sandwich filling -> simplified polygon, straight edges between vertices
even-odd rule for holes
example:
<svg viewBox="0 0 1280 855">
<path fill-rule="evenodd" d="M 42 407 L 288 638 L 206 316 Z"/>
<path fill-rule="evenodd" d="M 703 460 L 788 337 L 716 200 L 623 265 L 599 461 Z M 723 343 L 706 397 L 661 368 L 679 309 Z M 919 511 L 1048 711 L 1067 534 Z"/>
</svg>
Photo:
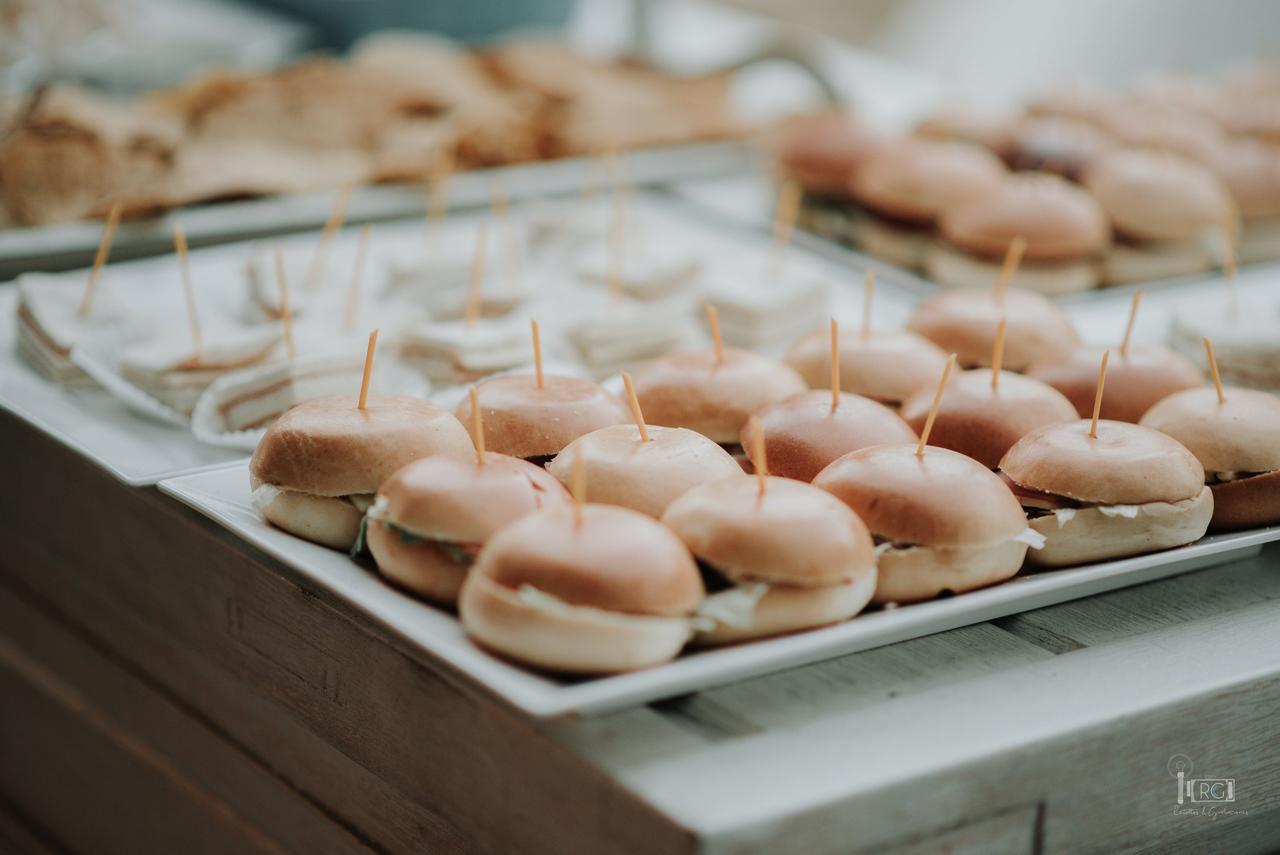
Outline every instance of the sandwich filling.
<svg viewBox="0 0 1280 855">
<path fill-rule="evenodd" d="M 1136 519 L 1141 505 L 1131 504 L 1109 504 L 1084 502 L 1064 496 L 1028 488 L 1018 484 L 1003 472 L 998 472 L 1023 507 L 1029 520 L 1055 516 L 1060 529 L 1072 520 L 1081 509 L 1094 509 L 1105 516 Z"/>
<path fill-rule="evenodd" d="M 437 537 L 427 536 L 387 519 L 387 500 L 382 497 L 367 496 L 368 501 L 361 509 L 364 513 L 357 539 L 351 551 L 352 557 L 357 557 L 366 551 L 366 537 L 367 527 L 370 521 L 378 522 L 398 537 L 400 541 L 406 545 L 424 545 L 436 551 L 443 557 L 460 566 L 471 567 L 484 544 L 459 542 Z"/>
</svg>

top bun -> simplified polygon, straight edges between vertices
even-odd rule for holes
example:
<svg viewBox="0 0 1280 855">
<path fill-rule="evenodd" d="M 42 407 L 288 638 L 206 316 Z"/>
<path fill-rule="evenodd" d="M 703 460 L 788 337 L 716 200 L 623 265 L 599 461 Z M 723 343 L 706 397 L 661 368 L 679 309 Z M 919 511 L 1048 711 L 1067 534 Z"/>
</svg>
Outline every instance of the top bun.
<svg viewBox="0 0 1280 855">
<path fill-rule="evenodd" d="M 1011 166 L 1018 170 L 1041 170 L 1062 175 L 1076 181 L 1094 160 L 1103 153 L 1116 147 L 1116 141 L 1091 122 L 1060 116 L 1027 117 L 1019 125 L 1015 135 Z"/>
<path fill-rule="evenodd" d="M 1238 138 L 1229 142 L 1218 149 L 1208 163 L 1228 188 L 1245 218 L 1280 217 L 1280 144 L 1247 138 Z"/>
<path fill-rule="evenodd" d="M 1017 442 L 1000 463 L 1001 470 L 1019 486 L 1090 503 L 1111 504 L 1142 504 L 1154 502 L 1177 502 L 1195 497 L 1204 489 L 1205 470 L 1187 448 L 1165 434 L 1139 425 L 1115 421 L 1099 420 L 1096 438 L 1089 436 L 1090 420 L 1080 420 L 1037 428 Z"/>
<path fill-rule="evenodd" d="M 801 481 L 810 481 L 831 462 L 848 452 L 874 445 L 913 442 L 917 440 L 916 433 L 893 410 L 871 399 L 848 393 L 841 393 L 839 407 L 832 412 L 830 391 L 814 390 L 767 407 L 757 414 L 764 438 L 768 469 L 772 474 Z M 741 432 L 741 442 L 752 462 L 758 464 L 754 457 L 754 422 L 749 421 Z"/>
<path fill-rule="evenodd" d="M 994 546 L 1014 538 L 1028 528 L 1022 508 L 1004 482 L 988 468 L 966 456 L 942 448 L 926 447 L 922 457 L 917 457 L 915 444 L 874 446 L 843 456 L 818 474 L 813 483 L 845 502 L 862 518 L 872 533 L 893 542 L 935 547 L 977 547 Z"/>
<path fill-rule="evenodd" d="M 766 478 L 766 493 L 760 498 L 756 479 L 740 473 L 733 477 L 698 487 L 673 502 L 661 520 L 700 558 L 735 583 L 757 581 L 807 587 L 834 585 L 846 582 L 872 571 L 876 563 L 873 541 L 865 525 L 850 509 L 829 493 L 798 481 L 775 477 Z"/>
<path fill-rule="evenodd" d="M 458 458 L 435 455 L 417 460 L 401 468 L 381 485 L 377 495 L 385 502 L 384 519 L 394 525 L 425 538 L 464 543 L 483 543 L 502 525 L 528 513 L 546 507 L 567 506 L 571 500 L 566 490 L 544 469 L 521 459 L 490 452 L 485 455 L 485 466 L 478 465 L 473 458 Z"/>
<path fill-rule="evenodd" d="M 589 498 L 592 502 L 627 507 L 658 518 L 673 500 L 694 486 L 742 473 L 741 465 L 716 442 L 692 430 L 657 426 L 646 426 L 650 441 L 642 441 L 635 424 L 617 424 L 588 433 L 571 442 L 547 467 L 551 474 L 565 484 L 570 483 L 574 458 L 581 454 Z"/>
<path fill-rule="evenodd" d="M 891 218 L 930 225 L 944 209 L 971 196 L 991 191 L 1006 173 L 1003 163 L 992 153 L 979 147 L 962 143 L 938 142 L 914 138 L 900 141 L 875 152 L 858 167 L 851 183 L 852 196 L 861 204 Z"/>
<path fill-rule="evenodd" d="M 250 463 L 251 482 L 309 494 L 330 497 L 375 493 L 382 483 L 405 464 L 431 454 L 465 458 L 475 454 L 469 434 L 452 414 L 434 404 L 413 397 L 370 395 L 365 409 L 359 409 L 354 396 L 336 396 L 313 399 L 291 408 L 269 427 L 258 444 Z"/>
<path fill-rule="evenodd" d="M 718 365 L 713 351 L 678 352 L 654 360 L 639 370 L 634 377 L 635 390 L 646 419 L 653 424 L 691 429 L 721 444 L 737 443 L 740 431 L 751 415 L 766 406 L 807 390 L 805 382 L 793 369 L 781 363 L 746 351 L 726 347 L 724 363 Z"/>
<path fill-rule="evenodd" d="M 1237 210 L 1228 190 L 1208 169 L 1178 155 L 1144 150 L 1125 149 L 1106 154 L 1090 165 L 1084 176 L 1085 185 L 1096 197 L 1118 233 L 1139 240 L 1191 240 L 1208 230 L 1219 232 L 1225 223 L 1237 219 Z"/>
<path fill-rule="evenodd" d="M 1280 469 L 1280 398 L 1261 391 L 1230 387 L 1224 390 L 1227 401 L 1219 403 L 1215 390 L 1208 386 L 1176 392 L 1156 404 L 1142 417 L 1140 424 L 1171 436 L 1194 454 L 1207 472 L 1267 472 Z"/>
<path fill-rule="evenodd" d="M 1186 358 L 1162 346 L 1133 343 L 1125 355 L 1113 349 L 1109 358 L 1100 415 L 1104 419 L 1136 423 L 1151 406 L 1174 392 L 1203 385 L 1203 378 L 1198 368 Z M 1038 361 L 1027 370 L 1029 375 L 1057 389 L 1071 401 L 1081 418 L 1091 417 L 1100 364 L 1105 348 L 1091 345 L 1078 348 L 1067 355 Z"/>
<path fill-rule="evenodd" d="M 990 366 L 995 339 L 1000 319 L 1007 318 L 1003 365 L 1010 370 L 1022 371 L 1035 361 L 1069 354 L 1079 345 L 1079 338 L 1067 316 L 1047 297 L 1037 293 L 1010 288 L 1002 301 L 987 289 L 965 289 L 940 293 L 924 301 L 917 309 L 907 327 L 931 340 L 945 351 L 955 352 L 962 367 Z"/>
<path fill-rule="evenodd" d="M 516 457 L 530 458 L 554 455 L 579 436 L 601 427 L 626 421 L 628 415 L 624 405 L 591 380 L 546 374 L 543 389 L 537 389 L 534 376 L 521 374 L 493 377 L 479 384 L 476 389 L 483 416 L 486 448 Z M 461 422 L 470 423 L 471 407 L 469 396 L 461 401 L 455 412 Z"/>
<path fill-rule="evenodd" d="M 845 110 L 833 110 L 789 119 L 781 127 L 776 145 L 776 155 L 782 175 L 795 180 L 808 191 L 820 195 L 844 197 L 848 194 L 850 180 L 857 166 L 871 153 L 885 143 L 883 138 L 860 123 Z"/>
<path fill-rule="evenodd" d="M 1096 256 L 1105 251 L 1110 241 L 1110 227 L 1102 208 L 1085 190 L 1055 175 L 1026 173 L 1007 177 L 995 191 L 968 199 L 944 211 L 938 224 L 943 238 L 962 250 L 973 254 L 995 258 L 1002 257 L 1015 237 L 1022 236 L 1027 241 L 1023 258 L 1030 262 L 1057 262 Z"/>
<path fill-rule="evenodd" d="M 1009 448 L 1028 432 L 1043 425 L 1071 421 L 1078 417 L 1075 408 L 1067 398 L 1050 386 L 1022 375 L 1002 371 L 998 389 L 991 389 L 991 369 L 976 369 L 955 374 L 945 388 L 929 438 L 931 444 L 969 456 L 991 469 L 995 469 Z M 904 402 L 900 410 L 901 416 L 917 432 L 923 429 L 935 392 L 933 388 L 923 388 Z"/>
<path fill-rule="evenodd" d="M 1001 113 L 990 113 L 959 109 L 951 109 L 936 113 L 919 122 L 912 131 L 915 136 L 936 141 L 950 141 L 974 144 L 991 151 L 1003 160 L 1007 160 L 1012 150 L 1013 139 L 1018 123 L 1017 117 Z"/>
<path fill-rule="evenodd" d="M 570 604 L 629 614 L 674 617 L 690 615 L 705 594 L 695 562 L 683 544 L 670 530 L 648 516 L 617 506 L 587 504 L 581 510 L 581 523 L 576 522 L 572 508 L 545 509 L 525 516 L 494 533 L 481 552 L 471 570 L 515 591 L 527 585 Z"/>
<path fill-rule="evenodd" d="M 947 354 L 924 337 L 905 331 L 874 331 L 865 339 L 859 334 L 841 336 L 839 340 L 840 389 L 895 406 L 921 386 L 936 382 L 946 364 Z M 830 333 L 824 328 L 806 335 L 790 348 L 784 358 L 812 388 L 830 388 Z"/>
</svg>

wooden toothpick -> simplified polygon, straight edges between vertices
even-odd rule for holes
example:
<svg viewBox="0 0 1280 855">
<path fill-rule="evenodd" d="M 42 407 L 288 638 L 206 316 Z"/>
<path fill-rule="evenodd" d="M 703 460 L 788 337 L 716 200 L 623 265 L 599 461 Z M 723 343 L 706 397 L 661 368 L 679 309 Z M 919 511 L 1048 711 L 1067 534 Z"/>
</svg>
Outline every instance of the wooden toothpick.
<svg viewBox="0 0 1280 855">
<path fill-rule="evenodd" d="M 469 396 L 471 408 L 472 437 L 476 455 L 477 466 L 483 466 L 485 462 L 485 441 L 483 429 L 483 420 L 476 387 L 472 385 L 469 390 Z"/>
<path fill-rule="evenodd" d="M 279 294 L 279 311 L 288 358 L 293 359 L 296 355 L 296 350 L 293 332 L 293 320 L 290 306 L 287 279 L 282 250 L 278 246 L 275 251 L 275 262 Z"/>
<path fill-rule="evenodd" d="M 1002 317 L 998 325 L 995 341 L 993 346 L 991 387 L 994 392 L 998 390 L 999 380 L 1002 368 L 1007 322 L 1007 317 Z"/>
<path fill-rule="evenodd" d="M 188 246 L 186 236 L 180 224 L 174 223 L 174 238 L 176 251 L 179 259 L 180 271 L 184 289 L 184 294 L 194 355 L 199 357 L 202 350 L 202 333 L 199 321 L 190 271 Z"/>
<path fill-rule="evenodd" d="M 949 356 L 938 384 L 936 392 L 917 445 L 916 454 L 917 458 L 923 458 L 925 448 L 940 406 L 944 390 L 956 361 L 956 354 L 952 352 Z"/>
<path fill-rule="evenodd" d="M 623 298 L 623 285 L 625 253 L 626 195 L 619 190 L 615 190 L 609 236 L 608 287 L 611 295 L 616 302 Z"/>
<path fill-rule="evenodd" d="M 994 291 L 997 301 L 1003 303 L 1005 295 L 1019 267 L 1026 248 L 1027 242 L 1021 234 L 1013 238 L 1008 247 Z"/>
<path fill-rule="evenodd" d="M 874 271 L 868 269 L 865 276 L 861 326 L 861 337 L 864 342 L 871 337 L 871 312 L 875 281 Z"/>
<path fill-rule="evenodd" d="M 1203 343 L 1206 351 L 1212 378 L 1220 405 L 1226 402 L 1224 391 L 1221 381 L 1219 370 L 1213 346 L 1209 338 L 1203 337 Z"/>
<path fill-rule="evenodd" d="M 544 388 L 544 378 L 543 363 L 539 324 L 536 319 L 530 319 L 533 352 L 535 367 L 535 378 L 536 388 L 540 390 Z"/>
<path fill-rule="evenodd" d="M 519 249 L 511 223 L 509 198 L 505 185 L 500 178 L 494 178 L 491 183 L 492 205 L 497 222 L 504 279 L 509 289 L 516 289 L 520 274 L 520 260 L 518 256 Z"/>
<path fill-rule="evenodd" d="M 752 416 L 749 420 L 747 432 L 750 436 L 752 444 L 751 457 L 757 481 L 757 501 L 764 499 L 767 485 L 768 467 L 766 447 L 763 428 L 758 417 Z"/>
<path fill-rule="evenodd" d="M 801 197 L 801 187 L 797 182 L 789 180 L 783 182 L 779 190 L 773 226 L 773 241 L 769 273 L 771 279 L 776 280 L 780 277 L 786 252 L 793 235 Z"/>
<path fill-rule="evenodd" d="M 576 527 L 581 527 L 583 519 L 583 507 L 587 499 L 587 490 L 586 475 L 582 450 L 579 446 L 575 451 L 571 462 L 570 485 L 573 502 L 574 523 Z"/>
<path fill-rule="evenodd" d="M 448 197 L 447 191 L 450 178 L 454 169 L 454 158 L 452 150 L 447 147 L 441 147 L 429 168 L 427 208 L 425 222 L 427 251 L 433 252 L 438 239 L 441 224 L 446 216 Z"/>
<path fill-rule="evenodd" d="M 327 260 L 332 237 L 341 226 L 345 218 L 345 212 L 355 185 L 349 183 L 340 188 L 336 195 L 330 214 L 325 223 L 306 274 L 304 287 L 309 290 L 316 288 L 320 282 Z"/>
<path fill-rule="evenodd" d="M 356 257 L 346 302 L 344 317 L 344 329 L 349 332 L 355 329 L 357 323 L 361 291 L 361 286 L 371 228 L 367 223 L 361 229 L 358 239 Z"/>
<path fill-rule="evenodd" d="M 108 260 L 113 239 L 122 211 L 122 206 L 120 202 L 116 202 L 110 208 L 95 256 L 93 264 L 78 311 L 80 316 L 87 317 L 91 312 L 97 286 L 103 267 Z"/>
<path fill-rule="evenodd" d="M 488 228 L 486 223 L 482 223 L 479 229 L 470 277 L 464 316 L 466 327 L 473 327 L 481 314 L 481 295 L 485 270 Z"/>
<path fill-rule="evenodd" d="M 372 372 L 374 365 L 379 330 L 375 328 L 369 336 L 358 403 L 358 408 L 362 410 L 366 409 L 368 395 Z"/>
<path fill-rule="evenodd" d="M 831 362 L 830 372 L 831 378 L 831 409 L 833 413 L 837 411 L 840 399 L 840 359 L 838 323 L 833 317 L 830 321 L 830 346 L 831 352 L 830 356 Z"/>
<path fill-rule="evenodd" d="M 1143 292 L 1140 290 L 1134 292 L 1126 328 L 1119 350 L 1122 359 L 1127 358 L 1130 343 L 1136 320 L 1137 313 L 1143 297 Z"/>
<path fill-rule="evenodd" d="M 1097 439 L 1097 429 L 1104 390 L 1106 370 L 1109 359 L 1109 350 L 1104 352 L 1101 360 L 1095 394 L 1095 398 L 1089 435 L 1092 438 Z"/>
<path fill-rule="evenodd" d="M 724 347 L 719 324 L 718 315 L 718 311 L 713 304 L 708 303 L 706 306 L 706 313 L 711 336 L 712 336 L 715 356 L 715 362 L 716 366 L 723 365 L 725 358 Z"/>
<path fill-rule="evenodd" d="M 638 430 L 642 442 L 649 442 L 650 438 L 639 401 L 633 385 L 632 378 L 628 372 L 622 371 L 621 375 L 626 392 L 627 402 Z"/>
</svg>

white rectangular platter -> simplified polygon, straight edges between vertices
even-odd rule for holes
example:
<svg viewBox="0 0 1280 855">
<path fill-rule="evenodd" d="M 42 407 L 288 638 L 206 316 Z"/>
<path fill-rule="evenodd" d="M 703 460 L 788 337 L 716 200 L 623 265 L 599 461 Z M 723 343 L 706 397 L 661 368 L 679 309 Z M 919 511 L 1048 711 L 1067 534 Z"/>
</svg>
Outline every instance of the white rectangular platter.
<svg viewBox="0 0 1280 855">
<path fill-rule="evenodd" d="M 376 575 L 339 552 L 309 543 L 266 525 L 251 505 L 247 465 L 240 464 L 163 481 L 158 488 L 218 523 L 369 616 L 433 660 L 443 661 L 501 698 L 537 717 L 597 714 L 1000 617 L 1253 555 L 1267 542 L 1280 540 L 1280 527 L 1210 537 L 1192 545 L 1160 553 L 1077 568 L 1026 575 L 994 587 L 946 599 L 865 614 L 841 625 L 773 639 L 687 654 L 669 664 L 636 673 L 577 681 L 562 681 L 522 669 L 490 655 L 467 640 L 454 614 L 423 604 L 382 582 Z"/>
</svg>

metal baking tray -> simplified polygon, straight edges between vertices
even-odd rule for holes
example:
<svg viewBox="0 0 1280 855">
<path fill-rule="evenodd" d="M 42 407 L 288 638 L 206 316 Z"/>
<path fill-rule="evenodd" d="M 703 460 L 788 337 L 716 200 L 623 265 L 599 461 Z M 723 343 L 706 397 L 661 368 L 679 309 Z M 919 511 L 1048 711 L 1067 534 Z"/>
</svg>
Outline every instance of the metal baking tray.
<svg viewBox="0 0 1280 855">
<path fill-rule="evenodd" d="M 1255 555 L 1264 543 L 1280 539 L 1280 526 L 1206 538 L 1192 545 L 1143 556 L 1054 571 L 1028 573 L 992 587 L 950 598 L 866 613 L 836 626 L 722 648 L 688 653 L 670 663 L 634 673 L 573 681 L 558 679 L 523 669 L 487 653 L 467 639 L 455 615 L 407 596 L 343 554 L 299 539 L 265 524 L 251 504 L 247 464 L 242 464 L 162 481 L 158 489 L 203 514 L 368 616 L 428 660 L 441 662 L 520 709 L 539 717 L 598 714 L 947 630 Z"/>
</svg>

